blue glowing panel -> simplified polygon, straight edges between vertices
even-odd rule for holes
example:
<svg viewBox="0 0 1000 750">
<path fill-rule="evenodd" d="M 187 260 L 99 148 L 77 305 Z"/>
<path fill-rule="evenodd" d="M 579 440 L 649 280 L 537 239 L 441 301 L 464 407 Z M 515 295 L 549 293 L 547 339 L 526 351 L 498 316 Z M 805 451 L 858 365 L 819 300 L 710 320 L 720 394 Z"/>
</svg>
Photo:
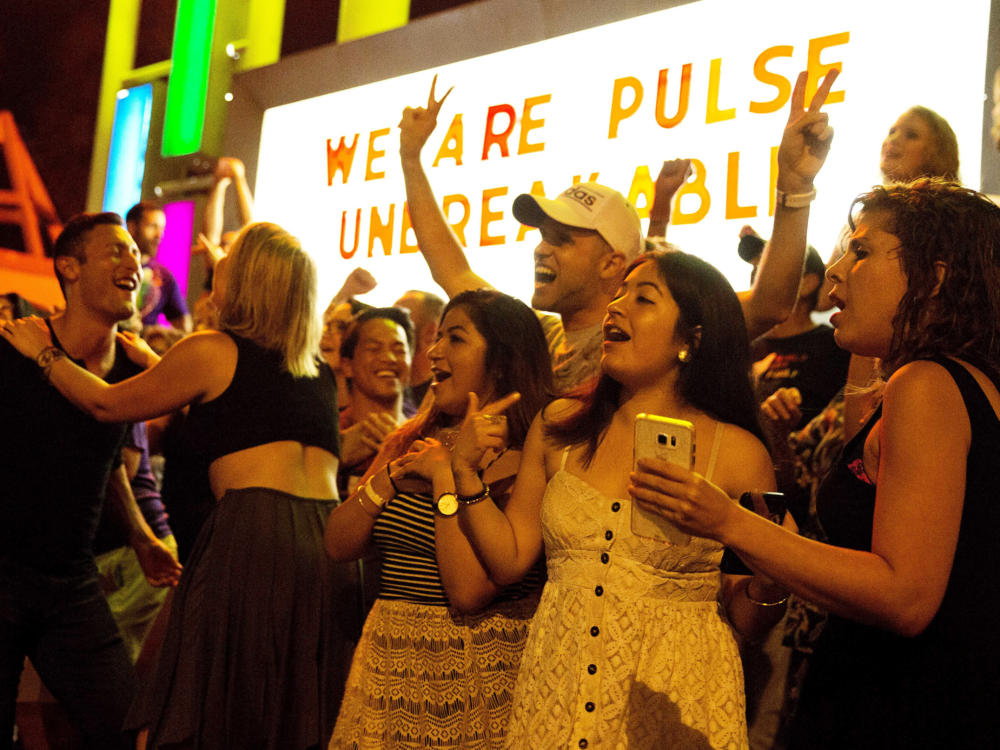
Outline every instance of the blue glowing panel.
<svg viewBox="0 0 1000 750">
<path fill-rule="evenodd" d="M 129 208 L 140 200 L 149 132 L 153 94 L 152 83 L 136 87 L 120 90 L 116 104 L 108 161 L 103 206 L 103 210 L 116 212 L 124 216 Z"/>
</svg>

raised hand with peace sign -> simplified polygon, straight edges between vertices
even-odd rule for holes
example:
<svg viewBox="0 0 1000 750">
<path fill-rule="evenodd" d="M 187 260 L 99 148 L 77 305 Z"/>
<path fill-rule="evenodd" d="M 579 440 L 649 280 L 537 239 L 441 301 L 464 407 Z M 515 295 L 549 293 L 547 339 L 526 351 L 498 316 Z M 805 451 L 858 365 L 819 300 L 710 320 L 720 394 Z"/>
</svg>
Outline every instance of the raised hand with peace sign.
<svg viewBox="0 0 1000 750">
<path fill-rule="evenodd" d="M 439 100 L 435 98 L 435 91 L 437 79 L 436 74 L 432 81 L 426 107 L 406 107 L 403 111 L 400 123 L 400 152 L 401 158 L 418 158 L 424 145 L 436 126 L 438 114 L 444 102 L 453 89 L 452 86 Z"/>
<path fill-rule="evenodd" d="M 465 290 L 489 287 L 489 283 L 472 271 L 460 240 L 453 230 L 436 199 L 421 162 L 421 151 L 436 126 L 438 115 L 445 100 L 451 92 L 451 88 L 438 100 L 435 93 L 437 78 L 435 74 L 425 107 L 405 107 L 400 122 L 400 159 L 406 191 L 407 204 L 418 246 L 435 280 L 451 298 Z"/>
<path fill-rule="evenodd" d="M 829 71 L 820 84 L 810 102 L 808 109 L 804 106 L 808 75 L 808 71 L 802 71 L 799 75 L 792 93 L 788 120 L 778 152 L 778 189 L 788 194 L 799 194 L 811 191 L 814 178 L 824 163 L 832 142 L 833 130 L 828 121 L 828 115 L 821 110 L 839 73 L 838 69 L 834 68 Z"/>
<path fill-rule="evenodd" d="M 826 113 L 820 111 L 829 96 L 830 90 L 839 73 L 838 69 L 831 69 L 820 84 L 807 109 L 804 105 L 808 71 L 800 72 L 791 97 L 789 116 L 778 151 L 777 199 L 772 234 L 762 254 L 752 289 L 738 293 L 751 341 L 787 318 L 796 302 L 807 244 L 806 240 L 810 203 L 816 196 L 812 183 L 825 161 L 831 145 L 833 133 Z"/>
</svg>

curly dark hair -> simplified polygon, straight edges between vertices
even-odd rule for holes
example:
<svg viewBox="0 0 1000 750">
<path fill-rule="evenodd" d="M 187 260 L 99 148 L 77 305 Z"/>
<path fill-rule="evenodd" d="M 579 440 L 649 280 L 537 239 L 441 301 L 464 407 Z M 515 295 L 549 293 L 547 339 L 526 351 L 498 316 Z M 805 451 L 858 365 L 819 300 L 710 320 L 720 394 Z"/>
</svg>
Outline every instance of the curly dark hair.
<svg viewBox="0 0 1000 750">
<path fill-rule="evenodd" d="M 961 357 L 995 370 L 1000 368 L 1000 208 L 979 192 L 939 178 L 921 178 L 909 183 L 876 187 L 853 201 L 849 223 L 853 230 L 855 206 L 860 206 L 860 212 L 885 211 L 890 218 L 890 230 L 900 241 L 900 262 L 908 284 L 892 322 L 893 336 L 888 355 L 881 362 L 885 377 L 910 360 L 940 356 Z"/>
<path fill-rule="evenodd" d="M 653 262 L 679 308 L 676 330 L 664 332 L 665 336 L 677 335 L 687 340 L 693 355 L 681 368 L 677 383 L 680 397 L 687 403 L 721 422 L 734 424 L 748 431 L 767 444 L 758 420 L 758 410 L 749 378 L 750 363 L 749 344 L 744 316 L 736 293 L 718 269 L 698 257 L 679 251 L 654 251 L 642 255 L 628 267 L 627 274 L 644 262 Z M 589 463 L 619 404 L 621 385 L 603 372 L 598 381 L 569 395 L 582 401 L 582 408 L 564 420 L 554 421 L 546 425 L 546 434 L 560 445 L 586 445 L 584 463 Z"/>
</svg>

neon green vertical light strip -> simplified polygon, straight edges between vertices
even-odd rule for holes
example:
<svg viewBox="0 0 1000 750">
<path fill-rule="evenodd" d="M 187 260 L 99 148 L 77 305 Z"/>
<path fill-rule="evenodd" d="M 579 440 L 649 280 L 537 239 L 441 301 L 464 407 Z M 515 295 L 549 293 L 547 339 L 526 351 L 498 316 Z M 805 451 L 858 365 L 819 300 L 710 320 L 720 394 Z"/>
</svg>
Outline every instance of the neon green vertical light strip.
<svg viewBox="0 0 1000 750">
<path fill-rule="evenodd" d="M 167 156 L 187 155 L 199 150 L 202 142 L 212 41 L 216 9 L 216 0 L 178 0 L 172 52 L 172 65 L 168 83 L 162 147 L 162 155 Z"/>
</svg>

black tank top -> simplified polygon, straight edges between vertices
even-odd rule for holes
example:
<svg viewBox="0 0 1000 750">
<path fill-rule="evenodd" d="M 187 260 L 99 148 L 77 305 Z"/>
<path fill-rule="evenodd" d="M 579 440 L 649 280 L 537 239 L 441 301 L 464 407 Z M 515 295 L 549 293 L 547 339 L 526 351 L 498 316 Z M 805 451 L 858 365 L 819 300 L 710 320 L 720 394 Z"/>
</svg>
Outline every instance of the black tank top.
<svg viewBox="0 0 1000 750">
<path fill-rule="evenodd" d="M 894 748 L 1000 748 L 1000 625 L 1000 467 L 1000 426 L 987 397 L 964 366 L 945 357 L 932 360 L 947 370 L 961 392 L 971 425 L 971 442 L 967 460 L 964 503 L 952 569 L 940 608 L 924 632 L 911 638 L 832 615 L 818 641 L 803 689 L 788 748 L 838 748 L 890 750 Z M 819 490 L 816 502 L 820 520 L 831 544 L 870 551 L 876 487 L 864 473 L 861 461 L 865 439 L 880 416 L 880 409 L 845 447 L 843 454 Z M 941 414 L 941 420 L 953 419 L 956 415 Z"/>
<path fill-rule="evenodd" d="M 191 406 L 184 428 L 185 435 L 195 449 L 210 462 L 224 455 L 275 441 L 293 441 L 325 449 L 339 456 L 339 440 L 336 383 L 332 372 L 325 363 L 321 365 L 319 377 L 294 377 L 283 367 L 283 353 L 265 348 L 248 339 L 226 332 L 238 346 L 238 358 L 233 378 L 226 390 L 215 399 Z"/>
</svg>

